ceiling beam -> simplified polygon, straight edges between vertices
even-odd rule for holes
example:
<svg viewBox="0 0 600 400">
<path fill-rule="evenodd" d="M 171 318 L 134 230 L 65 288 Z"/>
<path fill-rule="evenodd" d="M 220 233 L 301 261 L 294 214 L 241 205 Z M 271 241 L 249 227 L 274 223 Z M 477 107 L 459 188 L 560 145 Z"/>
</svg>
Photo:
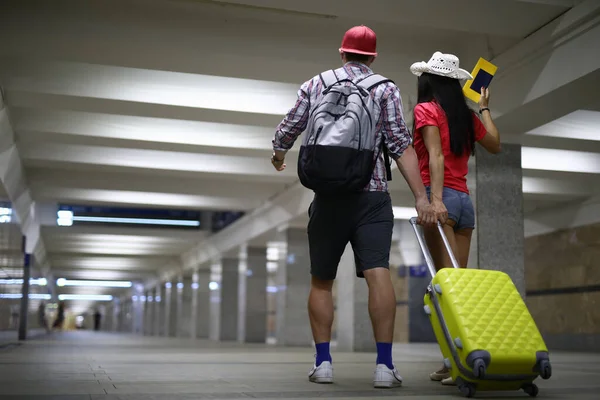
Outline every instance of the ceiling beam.
<svg viewBox="0 0 600 400">
<path fill-rule="evenodd" d="M 525 237 L 529 237 L 551 233 L 558 230 L 567 229 L 593 224 L 600 223 L 600 195 L 586 201 L 573 203 L 569 206 L 562 206 L 539 211 L 527 216 L 525 220 Z"/>
<path fill-rule="evenodd" d="M 50 266 L 47 259 L 45 246 L 40 234 L 40 226 L 35 213 L 35 205 L 30 192 L 19 152 L 14 141 L 14 135 L 6 107 L 2 101 L 0 107 L 0 180 L 11 202 L 13 211 L 18 221 L 22 233 L 26 238 L 25 251 L 35 256 L 35 264 L 39 266 L 44 274 L 48 273 Z M 2 92 L 0 92 L 0 98 L 2 98 Z"/>
</svg>

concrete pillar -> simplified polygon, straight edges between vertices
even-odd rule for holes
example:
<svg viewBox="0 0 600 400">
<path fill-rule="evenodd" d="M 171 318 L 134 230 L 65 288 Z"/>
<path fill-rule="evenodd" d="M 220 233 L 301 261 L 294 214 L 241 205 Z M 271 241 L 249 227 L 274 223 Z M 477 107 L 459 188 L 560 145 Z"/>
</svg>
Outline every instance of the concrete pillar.
<svg viewBox="0 0 600 400">
<path fill-rule="evenodd" d="M 521 154 L 521 146 L 514 144 L 503 144 L 501 153 L 493 156 L 477 145 L 476 162 L 476 181 L 477 219 L 478 225 L 476 229 L 478 253 L 478 266 L 482 269 L 499 270 L 508 274 L 523 297 L 525 297 L 524 256 L 524 219 L 522 177 Z"/>
<path fill-rule="evenodd" d="M 286 231 L 285 236 L 287 247 L 285 258 L 285 263 L 280 263 L 280 269 L 284 271 L 278 271 L 278 282 L 284 279 L 284 284 L 279 286 L 278 303 L 283 299 L 282 303 L 278 304 L 277 311 L 278 326 L 277 344 L 283 346 L 310 346 L 313 342 L 307 310 L 307 301 L 310 290 L 310 262 L 308 240 L 306 228 L 291 228 Z"/>
<path fill-rule="evenodd" d="M 181 312 L 179 322 L 178 337 L 187 338 L 194 338 L 195 334 L 196 324 L 196 314 L 192 312 L 192 303 L 196 293 L 194 289 L 192 277 L 183 277 L 181 282 L 182 286 L 180 289 Z"/>
<path fill-rule="evenodd" d="M 225 341 L 236 341 L 238 337 L 239 281 L 239 257 L 230 257 L 222 259 L 222 264 L 221 300 L 220 315 L 220 340 Z"/>
<path fill-rule="evenodd" d="M 158 284 L 154 290 L 154 301 L 155 315 L 153 332 L 154 336 L 164 336 L 164 325 L 165 327 L 164 318 L 164 308 L 162 295 L 163 291 L 162 285 Z"/>
<path fill-rule="evenodd" d="M 267 295 L 266 291 L 267 281 L 266 255 L 267 251 L 265 247 L 248 247 L 247 252 L 246 292 L 245 303 L 246 307 L 245 312 L 245 334 L 244 341 L 248 343 L 265 343 L 267 335 Z"/>
<path fill-rule="evenodd" d="M 20 303 L 18 338 L 21 342 L 22 341 L 26 340 L 27 336 L 28 312 L 29 308 L 29 299 L 31 271 L 31 260 L 33 256 L 29 253 L 24 253 L 23 276 L 23 281 L 21 293 L 22 295 Z M 23 249 L 25 252 L 25 236 L 23 239 Z"/>
<path fill-rule="evenodd" d="M 287 292 L 286 288 L 287 284 L 287 232 L 280 232 L 277 236 L 277 240 L 269 244 L 267 258 L 268 262 L 277 263 L 274 280 L 277 290 L 275 294 L 275 335 L 276 343 L 280 344 L 285 342 L 285 323 L 286 301 Z"/>
<path fill-rule="evenodd" d="M 170 327 L 171 315 L 172 305 L 171 307 L 172 299 L 172 292 L 173 290 L 171 281 L 164 284 L 164 288 L 162 302 L 163 306 L 162 307 L 164 317 L 163 320 L 163 335 L 161 336 L 169 337 L 170 333 Z"/>
<path fill-rule="evenodd" d="M 211 281 L 210 270 L 201 270 L 196 273 L 197 281 L 197 287 L 195 295 L 196 304 L 195 307 L 196 323 L 195 338 L 208 339 L 210 334 L 211 317 L 210 313 L 211 307 L 210 296 L 211 292 L 209 286 Z"/>
<path fill-rule="evenodd" d="M 177 288 L 178 279 L 174 278 L 169 283 L 170 291 L 168 295 L 169 299 L 169 317 L 167 321 L 168 327 L 168 337 L 177 337 L 178 319 L 178 313 L 180 308 L 178 305 L 179 302 L 178 297 L 178 286 Z"/>
<path fill-rule="evenodd" d="M 143 287 L 141 284 L 135 284 L 134 287 L 134 293 L 132 297 L 132 332 L 135 334 L 144 335 L 144 312 L 145 300 L 144 296 Z"/>
<path fill-rule="evenodd" d="M 220 340 L 221 324 L 221 294 L 222 272 L 222 259 L 216 259 L 212 261 L 210 271 L 209 295 L 210 303 L 209 338 L 216 341 Z"/>
<path fill-rule="evenodd" d="M 241 343 L 245 342 L 246 318 L 247 283 L 247 245 L 245 244 L 240 246 L 238 260 L 238 303 L 237 336 L 237 341 Z"/>
<path fill-rule="evenodd" d="M 368 288 L 364 279 L 360 279 L 356 277 L 354 257 L 351 245 L 348 244 L 342 257 L 338 268 L 337 283 L 337 304 L 336 313 L 338 349 L 342 351 L 376 351 L 376 347 L 373 335 L 371 323 L 368 310 Z"/>
<path fill-rule="evenodd" d="M 144 293 L 143 299 L 144 308 L 144 325 L 143 334 L 146 336 L 151 336 L 152 332 L 154 315 L 154 307 L 152 291 L 147 289 Z"/>
<path fill-rule="evenodd" d="M 111 328 L 112 332 L 119 332 L 120 330 L 119 324 L 120 320 L 120 306 L 121 308 L 120 300 L 116 297 L 113 301 L 113 305 L 111 318 L 112 318 Z"/>
</svg>

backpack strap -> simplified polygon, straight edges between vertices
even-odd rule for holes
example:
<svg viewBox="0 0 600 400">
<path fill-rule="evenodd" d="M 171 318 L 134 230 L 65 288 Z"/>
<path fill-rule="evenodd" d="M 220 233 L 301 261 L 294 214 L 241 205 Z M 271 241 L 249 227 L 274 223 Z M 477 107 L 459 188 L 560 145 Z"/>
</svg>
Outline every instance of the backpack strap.
<svg viewBox="0 0 600 400">
<path fill-rule="evenodd" d="M 356 84 L 365 89 L 368 91 L 381 84 L 388 82 L 394 83 L 393 81 L 378 74 L 372 74 L 358 81 Z"/>
<path fill-rule="evenodd" d="M 391 163 L 387 147 L 384 142 L 383 137 L 382 140 L 382 148 L 384 155 L 384 160 L 386 172 L 386 175 L 387 181 L 391 181 L 392 179 Z"/>
<path fill-rule="evenodd" d="M 320 74 L 319 76 L 323 86 L 323 90 L 325 90 L 336 83 L 340 81 L 339 80 L 334 70 L 329 70 Z"/>
</svg>

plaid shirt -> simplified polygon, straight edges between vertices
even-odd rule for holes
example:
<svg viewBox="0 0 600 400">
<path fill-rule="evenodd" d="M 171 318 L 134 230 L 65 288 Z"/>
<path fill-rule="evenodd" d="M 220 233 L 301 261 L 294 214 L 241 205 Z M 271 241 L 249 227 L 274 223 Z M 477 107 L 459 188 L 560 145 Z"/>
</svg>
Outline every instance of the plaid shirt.
<svg viewBox="0 0 600 400">
<path fill-rule="evenodd" d="M 380 145 L 383 137 L 390 156 L 395 160 L 401 156 L 406 148 L 413 142 L 403 116 L 401 96 L 398 87 L 390 82 L 379 85 L 371 91 L 371 95 L 374 100 L 379 102 L 381 109 L 380 115 L 375 115 L 374 119 L 378 121 L 376 127 L 376 146 Z M 278 126 L 272 143 L 274 150 L 285 151 L 290 150 L 297 139 L 307 126 L 311 104 L 317 104 L 322 95 L 323 87 L 318 75 L 303 84 L 298 92 L 298 100 Z M 369 185 L 363 190 L 368 191 L 388 191 L 384 155 L 380 152 Z M 348 78 L 355 80 L 374 72 L 366 65 L 354 62 L 350 62 L 335 71 L 339 80 Z"/>
</svg>

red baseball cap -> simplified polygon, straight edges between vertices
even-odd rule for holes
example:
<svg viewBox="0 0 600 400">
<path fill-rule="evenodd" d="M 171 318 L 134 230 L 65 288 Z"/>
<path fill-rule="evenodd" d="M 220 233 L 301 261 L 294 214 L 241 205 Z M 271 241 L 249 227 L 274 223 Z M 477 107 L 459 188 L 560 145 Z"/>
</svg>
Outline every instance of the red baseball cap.
<svg viewBox="0 0 600 400">
<path fill-rule="evenodd" d="M 377 56 L 376 47 L 377 38 L 375 32 L 371 29 L 363 25 L 359 26 L 356 26 L 348 30 L 345 34 L 342 41 L 342 46 L 339 50 L 340 52 L 344 52 L 368 55 Z"/>
</svg>

